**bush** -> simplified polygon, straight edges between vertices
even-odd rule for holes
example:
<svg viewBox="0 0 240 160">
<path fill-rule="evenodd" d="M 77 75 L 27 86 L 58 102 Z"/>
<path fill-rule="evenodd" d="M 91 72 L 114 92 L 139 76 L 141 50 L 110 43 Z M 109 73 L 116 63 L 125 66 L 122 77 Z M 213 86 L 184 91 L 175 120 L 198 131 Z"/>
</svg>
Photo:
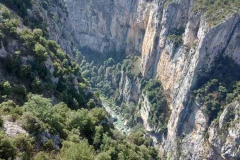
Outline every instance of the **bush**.
<svg viewBox="0 0 240 160">
<path fill-rule="evenodd" d="M 162 86 L 160 81 L 152 79 L 148 81 L 147 81 L 145 86 L 144 89 L 150 102 L 152 106 L 150 112 L 149 121 L 151 126 L 157 126 L 161 128 L 168 122 L 169 110 L 166 99 L 165 100 L 164 90 Z"/>
<path fill-rule="evenodd" d="M 32 89 L 32 92 L 35 93 L 40 93 L 42 91 L 41 80 L 40 82 L 39 78 L 35 78 L 31 85 Z"/>
<path fill-rule="evenodd" d="M 34 156 L 33 160 L 50 160 L 50 157 L 49 157 L 48 153 L 43 152 L 39 152 Z"/>
<path fill-rule="evenodd" d="M 11 14 L 10 13 L 9 9 L 8 9 L 4 7 L 4 8 L 1 9 L 2 13 L 3 19 L 10 19 Z"/>
<path fill-rule="evenodd" d="M 30 8 L 31 6 L 31 1 L 33 0 L 3 0 L 0 2 L 4 4 L 15 11 L 22 17 L 26 17 L 27 15 L 27 8 Z"/>
<path fill-rule="evenodd" d="M 35 45 L 34 50 L 36 54 L 37 58 L 37 60 L 40 60 L 38 61 L 43 62 L 47 60 L 48 56 L 48 54 L 45 47 L 38 43 L 36 44 Z"/>
<path fill-rule="evenodd" d="M 56 131 L 61 134 L 62 128 L 63 130 L 62 125 L 59 120 L 59 116 L 54 110 L 51 103 L 50 99 L 43 98 L 42 96 L 38 95 L 29 95 L 29 99 L 28 102 L 25 103 L 23 107 L 28 111 L 33 113 L 38 118 L 43 122 L 48 125 L 53 132 L 57 132 Z"/>
<path fill-rule="evenodd" d="M 23 128 L 29 132 L 30 134 L 34 134 L 42 132 L 44 129 L 43 123 L 35 116 L 33 114 L 29 112 L 25 112 L 23 115 Z"/>
<path fill-rule="evenodd" d="M 2 133 L 0 131 L 0 158 L 5 159 L 15 159 L 15 158 L 17 154 L 17 149 L 14 145 L 13 141 Z"/>
<path fill-rule="evenodd" d="M 63 160 L 68 160 L 72 159 L 79 160 L 94 160 L 95 153 L 92 146 L 88 146 L 90 145 L 86 142 L 88 141 L 82 141 L 78 143 L 69 143 L 65 142 L 63 146 L 62 152 L 62 156 L 61 156 Z"/>
<path fill-rule="evenodd" d="M 31 70 L 31 66 L 29 65 L 22 65 L 20 68 L 20 74 L 19 72 L 20 78 L 28 78 L 30 76 Z"/>
<path fill-rule="evenodd" d="M 200 76 L 199 81 L 198 81 L 194 91 L 194 95 L 202 104 L 206 106 L 207 109 L 206 112 L 209 116 L 210 119 L 209 122 L 210 123 L 217 118 L 219 114 L 223 111 L 225 105 L 230 103 L 237 97 L 240 92 L 239 82 L 240 76 L 239 69 L 240 71 L 240 65 L 236 64 L 233 59 L 229 57 L 225 57 L 219 56 L 221 57 L 216 58 L 214 62 L 214 64 L 209 72 L 205 73 L 201 78 Z"/>
<path fill-rule="evenodd" d="M 7 81 L 3 83 L 3 94 L 5 95 L 9 95 L 11 92 L 11 84 Z"/>
<path fill-rule="evenodd" d="M 43 145 L 43 149 L 46 151 L 51 151 L 55 149 L 54 144 L 54 142 L 51 138 L 50 140 L 46 140 Z"/>
<path fill-rule="evenodd" d="M 34 149 L 34 138 L 28 137 L 25 135 L 17 135 L 19 136 L 15 137 L 14 142 L 15 145 L 21 153 L 21 158 L 25 160 L 30 160 L 32 158 Z"/>
<path fill-rule="evenodd" d="M 94 99 L 90 99 L 87 104 L 88 109 L 91 109 L 95 107 L 96 105 L 94 101 Z"/>
</svg>

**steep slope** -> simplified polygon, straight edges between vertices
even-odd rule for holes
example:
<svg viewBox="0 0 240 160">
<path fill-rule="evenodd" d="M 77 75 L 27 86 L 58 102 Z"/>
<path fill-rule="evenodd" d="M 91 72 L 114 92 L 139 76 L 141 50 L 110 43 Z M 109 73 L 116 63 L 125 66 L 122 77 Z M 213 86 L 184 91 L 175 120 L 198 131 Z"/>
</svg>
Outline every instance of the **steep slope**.
<svg viewBox="0 0 240 160">
<path fill-rule="evenodd" d="M 87 80 L 83 78 L 80 66 L 71 58 L 77 54 L 68 44 L 72 47 L 71 40 L 65 44 L 63 43 L 69 38 L 63 38 L 64 34 L 63 24 L 59 20 L 58 14 L 64 13 L 63 1 L 32 1 L 28 0 L 20 1 L 8 1 L 2 0 L 0 4 L 0 114 L 0 159 L 61 159 L 65 160 L 74 159 L 88 160 L 99 159 L 135 159 L 157 159 L 157 152 L 152 146 L 151 139 L 146 135 L 144 131 L 138 131 L 126 137 L 114 129 L 107 113 L 101 107 L 102 105 L 97 92 L 94 92 L 91 86 Z M 49 39 L 61 38 L 58 42 L 68 51 L 69 48 L 69 56 L 62 49 L 54 40 Z"/>
</svg>

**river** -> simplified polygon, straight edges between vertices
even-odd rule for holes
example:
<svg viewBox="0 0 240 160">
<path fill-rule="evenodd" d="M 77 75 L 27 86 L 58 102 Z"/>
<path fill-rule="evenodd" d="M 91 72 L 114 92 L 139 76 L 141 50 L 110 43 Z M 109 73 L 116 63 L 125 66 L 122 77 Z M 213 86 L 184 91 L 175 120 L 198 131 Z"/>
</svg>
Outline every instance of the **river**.
<svg viewBox="0 0 240 160">
<path fill-rule="evenodd" d="M 115 108 L 118 106 L 113 106 L 112 108 L 110 107 L 110 103 L 111 103 L 108 99 L 104 97 L 100 97 L 102 102 L 102 104 L 105 109 L 110 115 L 113 120 L 113 124 L 115 128 L 121 132 L 121 133 L 126 134 L 128 135 L 130 132 L 130 128 L 126 125 L 124 125 L 125 120 L 124 119 L 121 114 L 118 113 L 112 109 L 113 108 Z"/>
</svg>

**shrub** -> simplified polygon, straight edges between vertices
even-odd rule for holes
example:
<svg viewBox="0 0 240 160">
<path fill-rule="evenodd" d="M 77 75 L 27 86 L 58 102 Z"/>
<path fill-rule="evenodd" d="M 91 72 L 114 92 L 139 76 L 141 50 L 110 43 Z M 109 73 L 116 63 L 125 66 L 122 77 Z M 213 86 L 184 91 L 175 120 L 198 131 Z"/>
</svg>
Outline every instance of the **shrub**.
<svg viewBox="0 0 240 160">
<path fill-rule="evenodd" d="M 1 9 L 3 18 L 6 19 L 10 19 L 10 14 L 11 16 L 9 9 L 8 9 L 4 7 L 4 8 Z"/>
<path fill-rule="evenodd" d="M 34 50 L 36 54 L 37 58 L 37 60 L 40 60 L 38 61 L 43 62 L 47 60 L 48 56 L 48 54 L 45 47 L 38 43 L 36 44 L 35 45 Z"/>
<path fill-rule="evenodd" d="M 10 8 L 17 12 L 21 17 L 26 17 L 27 15 L 27 8 L 30 8 L 31 6 L 31 1 L 33 0 L 2 0 L 1 2 L 6 5 Z"/>
<path fill-rule="evenodd" d="M 61 156 L 63 160 L 75 159 L 76 160 L 94 160 L 95 153 L 92 146 L 88 146 L 90 145 L 86 142 L 88 141 L 82 141 L 78 143 L 69 143 L 65 142 L 62 151 L 62 156 Z"/>
<path fill-rule="evenodd" d="M 20 74 L 20 78 L 28 78 L 30 76 L 31 70 L 31 66 L 29 65 L 21 65 L 20 71 L 19 76 Z"/>
<path fill-rule="evenodd" d="M 32 92 L 35 93 L 40 93 L 42 91 L 41 80 L 40 82 L 39 78 L 35 78 L 31 85 L 32 89 Z"/>
<path fill-rule="evenodd" d="M 46 140 L 43 145 L 43 149 L 46 151 L 50 151 L 55 149 L 54 144 L 54 142 L 51 138 L 50 140 Z"/>
<path fill-rule="evenodd" d="M 148 81 L 147 81 L 145 86 L 144 89 L 150 102 L 152 106 L 151 111 L 150 109 L 149 123 L 153 126 L 163 127 L 168 121 L 169 110 L 166 99 L 165 98 L 164 91 L 160 81 L 152 79 Z"/>
<path fill-rule="evenodd" d="M 39 152 L 34 156 L 33 160 L 50 160 L 50 157 L 49 157 L 48 153 L 43 152 Z"/>
<path fill-rule="evenodd" d="M 3 83 L 3 94 L 5 95 L 9 95 L 11 92 L 11 88 L 12 88 L 10 83 L 7 81 Z"/>
<path fill-rule="evenodd" d="M 94 108 L 96 105 L 94 101 L 94 99 L 90 99 L 87 104 L 88 109 Z"/>
<path fill-rule="evenodd" d="M 15 145 L 21 153 L 21 158 L 25 160 L 30 160 L 32 158 L 34 149 L 34 138 L 28 137 L 25 135 L 19 135 L 14 139 L 14 143 Z"/>
<path fill-rule="evenodd" d="M 25 112 L 23 115 L 23 128 L 25 129 L 31 134 L 39 133 L 43 131 L 44 129 L 43 123 L 35 116 L 31 113 L 29 112 Z"/>
<path fill-rule="evenodd" d="M 63 129 L 62 126 L 59 121 L 59 116 L 54 110 L 51 103 L 50 99 L 43 98 L 42 96 L 38 95 L 29 95 L 29 99 L 28 102 L 25 103 L 23 107 L 28 111 L 33 113 L 43 122 L 48 125 L 53 132 L 56 132 L 61 133 L 62 129 Z"/>
<path fill-rule="evenodd" d="M 225 105 L 232 102 L 238 95 L 240 92 L 238 81 L 240 78 L 240 74 L 239 72 L 240 66 L 233 61 L 234 60 L 229 57 L 225 57 L 219 56 L 221 57 L 216 58 L 214 62 L 214 64 L 209 72 L 205 73 L 202 77 L 200 77 L 198 82 L 197 83 L 196 89 L 194 92 L 195 97 L 204 105 L 206 105 L 206 113 L 208 113 L 210 119 L 209 122 L 210 123 L 218 117 L 219 113 L 221 113 L 222 112 Z"/>
<path fill-rule="evenodd" d="M 17 149 L 14 145 L 13 140 L 12 140 L 6 136 L 4 134 L 0 132 L 0 158 L 5 159 L 15 159 L 15 158 L 17 154 Z"/>
</svg>

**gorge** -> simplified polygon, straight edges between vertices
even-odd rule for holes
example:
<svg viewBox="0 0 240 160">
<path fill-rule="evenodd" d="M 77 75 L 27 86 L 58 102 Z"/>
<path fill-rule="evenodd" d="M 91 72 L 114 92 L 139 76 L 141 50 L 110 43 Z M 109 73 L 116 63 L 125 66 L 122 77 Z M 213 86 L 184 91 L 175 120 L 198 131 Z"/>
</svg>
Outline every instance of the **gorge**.
<svg viewBox="0 0 240 160">
<path fill-rule="evenodd" d="M 167 127 L 167 135 L 161 140 L 160 151 L 167 151 L 167 155 L 170 154 L 177 156 L 179 137 L 181 140 L 181 146 L 180 151 L 182 159 L 201 159 L 205 158 L 214 159 L 233 159 L 239 156 L 239 148 L 232 147 L 227 140 L 224 143 L 215 141 L 218 136 L 213 130 L 219 130 L 218 125 L 209 124 L 208 116 L 204 110 L 203 105 L 191 98 L 193 90 L 198 84 L 201 77 L 206 75 L 214 64 L 214 60 L 220 56 L 226 56 L 230 57 L 238 64 L 240 63 L 238 41 L 239 43 L 239 9 L 237 5 L 232 14 L 228 9 L 222 7 L 222 12 L 211 15 L 207 14 L 207 7 L 201 10 L 197 10 L 198 5 L 206 5 L 205 2 L 190 0 L 167 1 L 159 0 L 147 1 L 149 0 L 134 0 L 130 1 L 124 0 L 113 1 L 105 0 L 98 1 L 70 0 L 65 0 L 69 15 L 69 20 L 76 38 L 78 48 L 87 54 L 93 51 L 92 53 L 103 55 L 109 55 L 117 53 L 138 56 L 141 60 L 141 72 L 144 78 L 156 78 L 160 80 L 165 91 L 168 97 L 168 102 L 171 112 Z M 120 81 L 125 84 L 119 85 L 119 93 L 123 98 L 126 103 L 134 102 L 138 104 L 143 104 L 145 111 L 150 109 L 139 86 L 139 80 L 132 80 L 122 74 Z M 148 126 L 148 112 L 140 111 L 143 119 L 145 129 L 152 131 L 159 131 Z M 239 137 L 235 135 L 230 135 L 230 127 L 229 133 L 223 136 L 237 142 Z M 204 132 L 215 138 L 204 139 Z M 228 106 L 219 117 L 225 119 L 224 113 L 228 111 Z M 239 133 L 239 129 L 235 128 L 235 133 Z"/>
<path fill-rule="evenodd" d="M 96 90 L 113 104 L 109 108 L 121 115 L 127 127 L 136 130 L 142 127 L 151 138 L 159 156 L 155 159 L 199 159 L 234 160 L 240 158 L 240 46 L 240 0 L 231 0 L 227 1 L 221 0 L 57 0 L 53 3 L 49 0 L 35 0 L 31 8 L 26 9 L 27 24 L 33 19 L 41 20 L 46 26 L 37 25 L 37 27 L 47 31 L 49 39 L 56 41 L 69 56 L 58 55 L 60 60 L 53 58 L 46 60 L 46 66 L 53 76 L 50 76 L 51 82 L 66 84 L 70 86 L 63 89 L 56 87 L 64 102 L 78 109 L 78 105 L 89 106 L 102 106 L 102 102 L 97 95 Z M 75 71 L 66 71 L 68 78 L 62 82 L 61 72 L 57 72 L 55 60 L 61 66 L 64 74 L 68 66 L 78 69 L 72 60 L 79 64 L 80 79 Z M 21 45 L 10 39 L 8 47 L 2 47 L 0 51 L 0 57 L 5 59 L 10 52 L 15 53 L 14 49 Z M 69 94 L 74 87 L 76 91 L 68 100 L 64 101 L 64 97 Z M 54 96 L 45 95 L 53 101 L 59 101 L 53 89 Z M 22 16 L 19 30 L 27 26 Z M 10 77 L 5 76 L 4 71 L 0 71 L 0 76 L 9 81 Z M 26 62 L 32 60 L 31 54 L 24 58 Z M 54 53 L 49 43 L 49 51 Z M 0 3 L 6 4 L 4 0 L 0 0 Z M 76 96 L 81 92 L 83 97 Z M 121 159 L 119 158 L 110 157 L 110 159 Z M 3 46 L 5 41 L 1 39 Z M 40 42 L 44 41 L 40 38 Z M 124 159 L 132 159 L 128 157 Z"/>
</svg>

